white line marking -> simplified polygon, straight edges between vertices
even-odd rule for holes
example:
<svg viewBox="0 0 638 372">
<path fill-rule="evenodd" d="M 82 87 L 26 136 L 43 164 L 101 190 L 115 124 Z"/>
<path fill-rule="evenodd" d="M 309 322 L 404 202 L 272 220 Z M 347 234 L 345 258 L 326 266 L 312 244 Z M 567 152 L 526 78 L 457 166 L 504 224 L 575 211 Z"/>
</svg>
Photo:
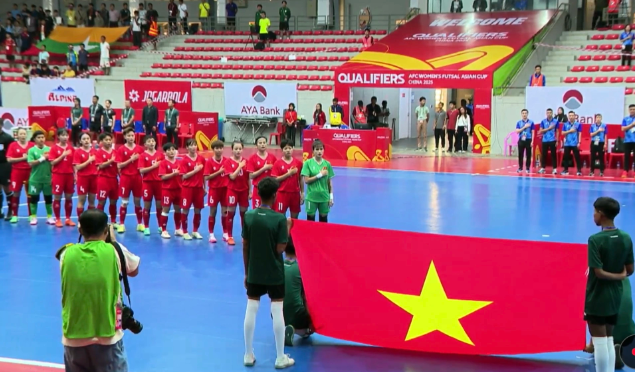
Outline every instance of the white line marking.
<svg viewBox="0 0 638 372">
<path fill-rule="evenodd" d="M 23 204 L 19 204 L 19 206 L 26 206 L 29 204 L 27 203 L 21 203 Z M 44 200 L 40 200 L 38 204 L 44 204 Z M 72 199 L 77 199 L 77 196 L 73 196 Z M 65 198 L 62 198 L 61 201 L 65 200 Z"/>
<path fill-rule="evenodd" d="M 7 358 L 0 357 L 0 362 L 5 363 L 25 365 L 28 365 L 40 367 L 44 367 L 60 369 L 64 369 L 64 365 L 63 364 L 33 361 L 17 359 Z"/>
<path fill-rule="evenodd" d="M 542 237 L 546 238 L 550 237 L 550 235 L 544 234 L 543 233 Z"/>
</svg>

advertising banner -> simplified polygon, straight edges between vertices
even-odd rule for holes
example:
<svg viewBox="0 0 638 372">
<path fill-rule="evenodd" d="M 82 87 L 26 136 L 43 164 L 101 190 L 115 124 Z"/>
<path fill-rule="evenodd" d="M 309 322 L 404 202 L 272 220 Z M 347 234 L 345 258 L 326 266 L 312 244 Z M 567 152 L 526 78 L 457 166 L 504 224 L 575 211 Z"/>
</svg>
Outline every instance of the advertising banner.
<svg viewBox="0 0 638 372">
<path fill-rule="evenodd" d="M 210 146 L 212 142 L 218 139 L 218 113 L 198 112 L 180 112 L 180 121 L 181 125 L 187 124 L 192 125 L 193 137 L 197 143 L 199 151 L 210 150 Z"/>
<path fill-rule="evenodd" d="M 349 130 L 315 129 L 305 130 L 303 136 L 303 159 L 304 161 L 312 157 L 312 144 L 315 139 L 319 139 L 324 145 L 324 157 L 329 160 L 341 160 L 364 161 L 382 162 L 389 161 L 391 157 L 391 130 L 387 128 L 379 128 L 375 130 Z"/>
<path fill-rule="evenodd" d="M 563 107 L 566 114 L 570 111 L 574 111 L 578 117 L 578 121 L 584 124 L 594 124 L 596 114 L 602 114 L 603 122 L 609 124 L 621 124 L 623 119 L 625 99 L 625 87 L 599 87 L 567 86 L 557 86 L 555 87 L 526 87 L 526 107 L 529 112 L 529 118 L 536 123 L 544 119 L 548 108 L 552 108 L 555 113 L 558 107 Z"/>
<path fill-rule="evenodd" d="M 321 224 L 295 219 L 291 232 L 295 245 L 309 312 L 316 332 L 321 335 L 374 346 L 434 353 L 485 355 L 512 355 L 581 350 L 586 341 L 586 325 L 582 318 L 586 279 L 583 269 L 587 266 L 587 251 L 585 245 L 557 243 L 520 241 L 406 232 L 336 224 Z M 342 248 L 344 235 L 351 242 L 347 250 Z M 520 320 L 537 318 L 545 321 L 531 323 Z M 525 262 L 525 265 L 511 265 L 510 262 Z M 392 246 L 392 254 L 388 254 L 388 246 Z"/>
<path fill-rule="evenodd" d="M 48 139 L 53 139 L 56 129 L 56 121 L 58 117 L 57 107 L 45 106 L 28 106 L 28 118 L 32 131 L 36 131 L 39 130 L 44 131 Z"/>
<path fill-rule="evenodd" d="M 279 117 L 283 117 L 285 109 L 286 111 L 290 103 L 297 105 L 297 83 L 259 83 L 237 82 L 225 82 L 224 87 L 225 115 L 228 116 Z"/>
<path fill-rule="evenodd" d="M 467 88 L 471 89 L 481 87 L 491 89 L 492 79 L 492 72 L 484 72 L 478 73 L 474 72 L 452 71 L 441 72 L 427 71 L 392 71 L 382 72 L 358 71 L 346 72 L 337 72 L 336 77 L 337 82 L 349 85 L 353 87 L 398 88 L 430 88 L 453 87 L 458 89 Z"/>
<path fill-rule="evenodd" d="M 90 104 L 92 98 L 95 94 L 94 81 L 93 79 L 34 78 L 30 80 L 31 104 L 35 106 L 50 106 L 73 107 L 73 102 L 76 97 L 80 99 L 82 105 L 86 105 Z"/>
<path fill-rule="evenodd" d="M 124 80 L 125 100 L 130 100 L 132 109 L 141 110 L 147 105 L 146 100 L 149 98 L 153 100 L 153 104 L 161 113 L 168 108 L 168 100 L 175 100 L 175 108 L 182 111 L 192 111 L 192 83 L 189 81 L 174 81 L 166 80 L 162 81 L 144 80 Z"/>
<path fill-rule="evenodd" d="M 28 109 L 15 109 L 0 107 L 0 117 L 2 121 L 2 130 L 8 134 L 12 134 L 15 128 L 23 127 L 25 128 L 29 126 Z"/>
</svg>

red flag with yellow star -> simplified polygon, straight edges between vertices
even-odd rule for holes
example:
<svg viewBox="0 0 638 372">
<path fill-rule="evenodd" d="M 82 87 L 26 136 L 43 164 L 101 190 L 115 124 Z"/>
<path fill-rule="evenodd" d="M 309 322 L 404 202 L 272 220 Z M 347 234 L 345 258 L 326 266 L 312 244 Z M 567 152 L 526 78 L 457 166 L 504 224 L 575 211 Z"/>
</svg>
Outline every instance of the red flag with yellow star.
<svg viewBox="0 0 638 372">
<path fill-rule="evenodd" d="M 319 334 L 350 341 L 384 347 L 429 352 L 465 354 L 521 354 L 581 350 L 585 344 L 586 330 L 583 315 L 587 261 L 587 251 L 585 245 L 475 238 L 414 233 L 302 221 L 296 221 L 292 231 L 308 306 L 314 326 Z"/>
</svg>

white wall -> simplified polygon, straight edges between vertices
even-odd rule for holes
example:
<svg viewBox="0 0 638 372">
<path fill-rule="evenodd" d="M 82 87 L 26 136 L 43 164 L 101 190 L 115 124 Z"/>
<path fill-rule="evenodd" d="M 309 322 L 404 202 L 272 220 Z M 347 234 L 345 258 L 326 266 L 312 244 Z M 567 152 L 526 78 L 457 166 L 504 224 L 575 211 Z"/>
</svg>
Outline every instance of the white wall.
<svg viewBox="0 0 638 372">
<path fill-rule="evenodd" d="M 351 109 L 355 107 L 359 99 L 364 102 L 364 106 L 370 103 L 371 96 L 377 96 L 377 105 L 381 106 L 381 102 L 385 99 L 388 103 L 388 107 L 390 111 L 390 115 L 388 119 L 388 124 L 392 125 L 392 119 L 398 117 L 397 115 L 399 111 L 399 88 L 354 88 L 352 91 L 352 98 L 350 105 Z M 397 127 L 398 125 L 398 119 L 397 121 Z M 352 110 L 350 112 L 351 115 Z"/>
<path fill-rule="evenodd" d="M 433 132 L 432 125 L 434 119 L 434 115 L 435 107 L 440 102 L 436 102 L 436 89 L 412 89 L 412 98 L 410 119 L 411 123 L 411 138 L 416 138 L 417 134 L 416 127 L 417 129 L 416 117 L 414 113 L 418 105 L 420 105 L 419 101 L 420 97 L 426 98 L 426 104 L 429 109 L 430 113 L 430 118 L 429 125 L 426 126 L 426 130 L 427 136 L 433 136 Z"/>
</svg>

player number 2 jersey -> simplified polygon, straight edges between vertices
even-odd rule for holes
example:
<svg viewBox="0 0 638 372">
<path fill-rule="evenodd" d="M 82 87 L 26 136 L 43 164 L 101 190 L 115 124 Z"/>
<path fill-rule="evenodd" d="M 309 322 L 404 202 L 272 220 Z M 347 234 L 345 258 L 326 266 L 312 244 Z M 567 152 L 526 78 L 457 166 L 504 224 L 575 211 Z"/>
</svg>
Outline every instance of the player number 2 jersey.
<svg viewBox="0 0 638 372">
<path fill-rule="evenodd" d="M 68 144 L 64 147 L 57 144 L 52 147 L 48 157 L 49 161 L 53 161 L 61 156 L 66 150 L 70 151 L 70 154 L 65 156 L 61 161 L 54 165 L 52 165 L 52 174 L 73 174 L 73 162 L 74 150 L 72 146 Z"/>
</svg>

